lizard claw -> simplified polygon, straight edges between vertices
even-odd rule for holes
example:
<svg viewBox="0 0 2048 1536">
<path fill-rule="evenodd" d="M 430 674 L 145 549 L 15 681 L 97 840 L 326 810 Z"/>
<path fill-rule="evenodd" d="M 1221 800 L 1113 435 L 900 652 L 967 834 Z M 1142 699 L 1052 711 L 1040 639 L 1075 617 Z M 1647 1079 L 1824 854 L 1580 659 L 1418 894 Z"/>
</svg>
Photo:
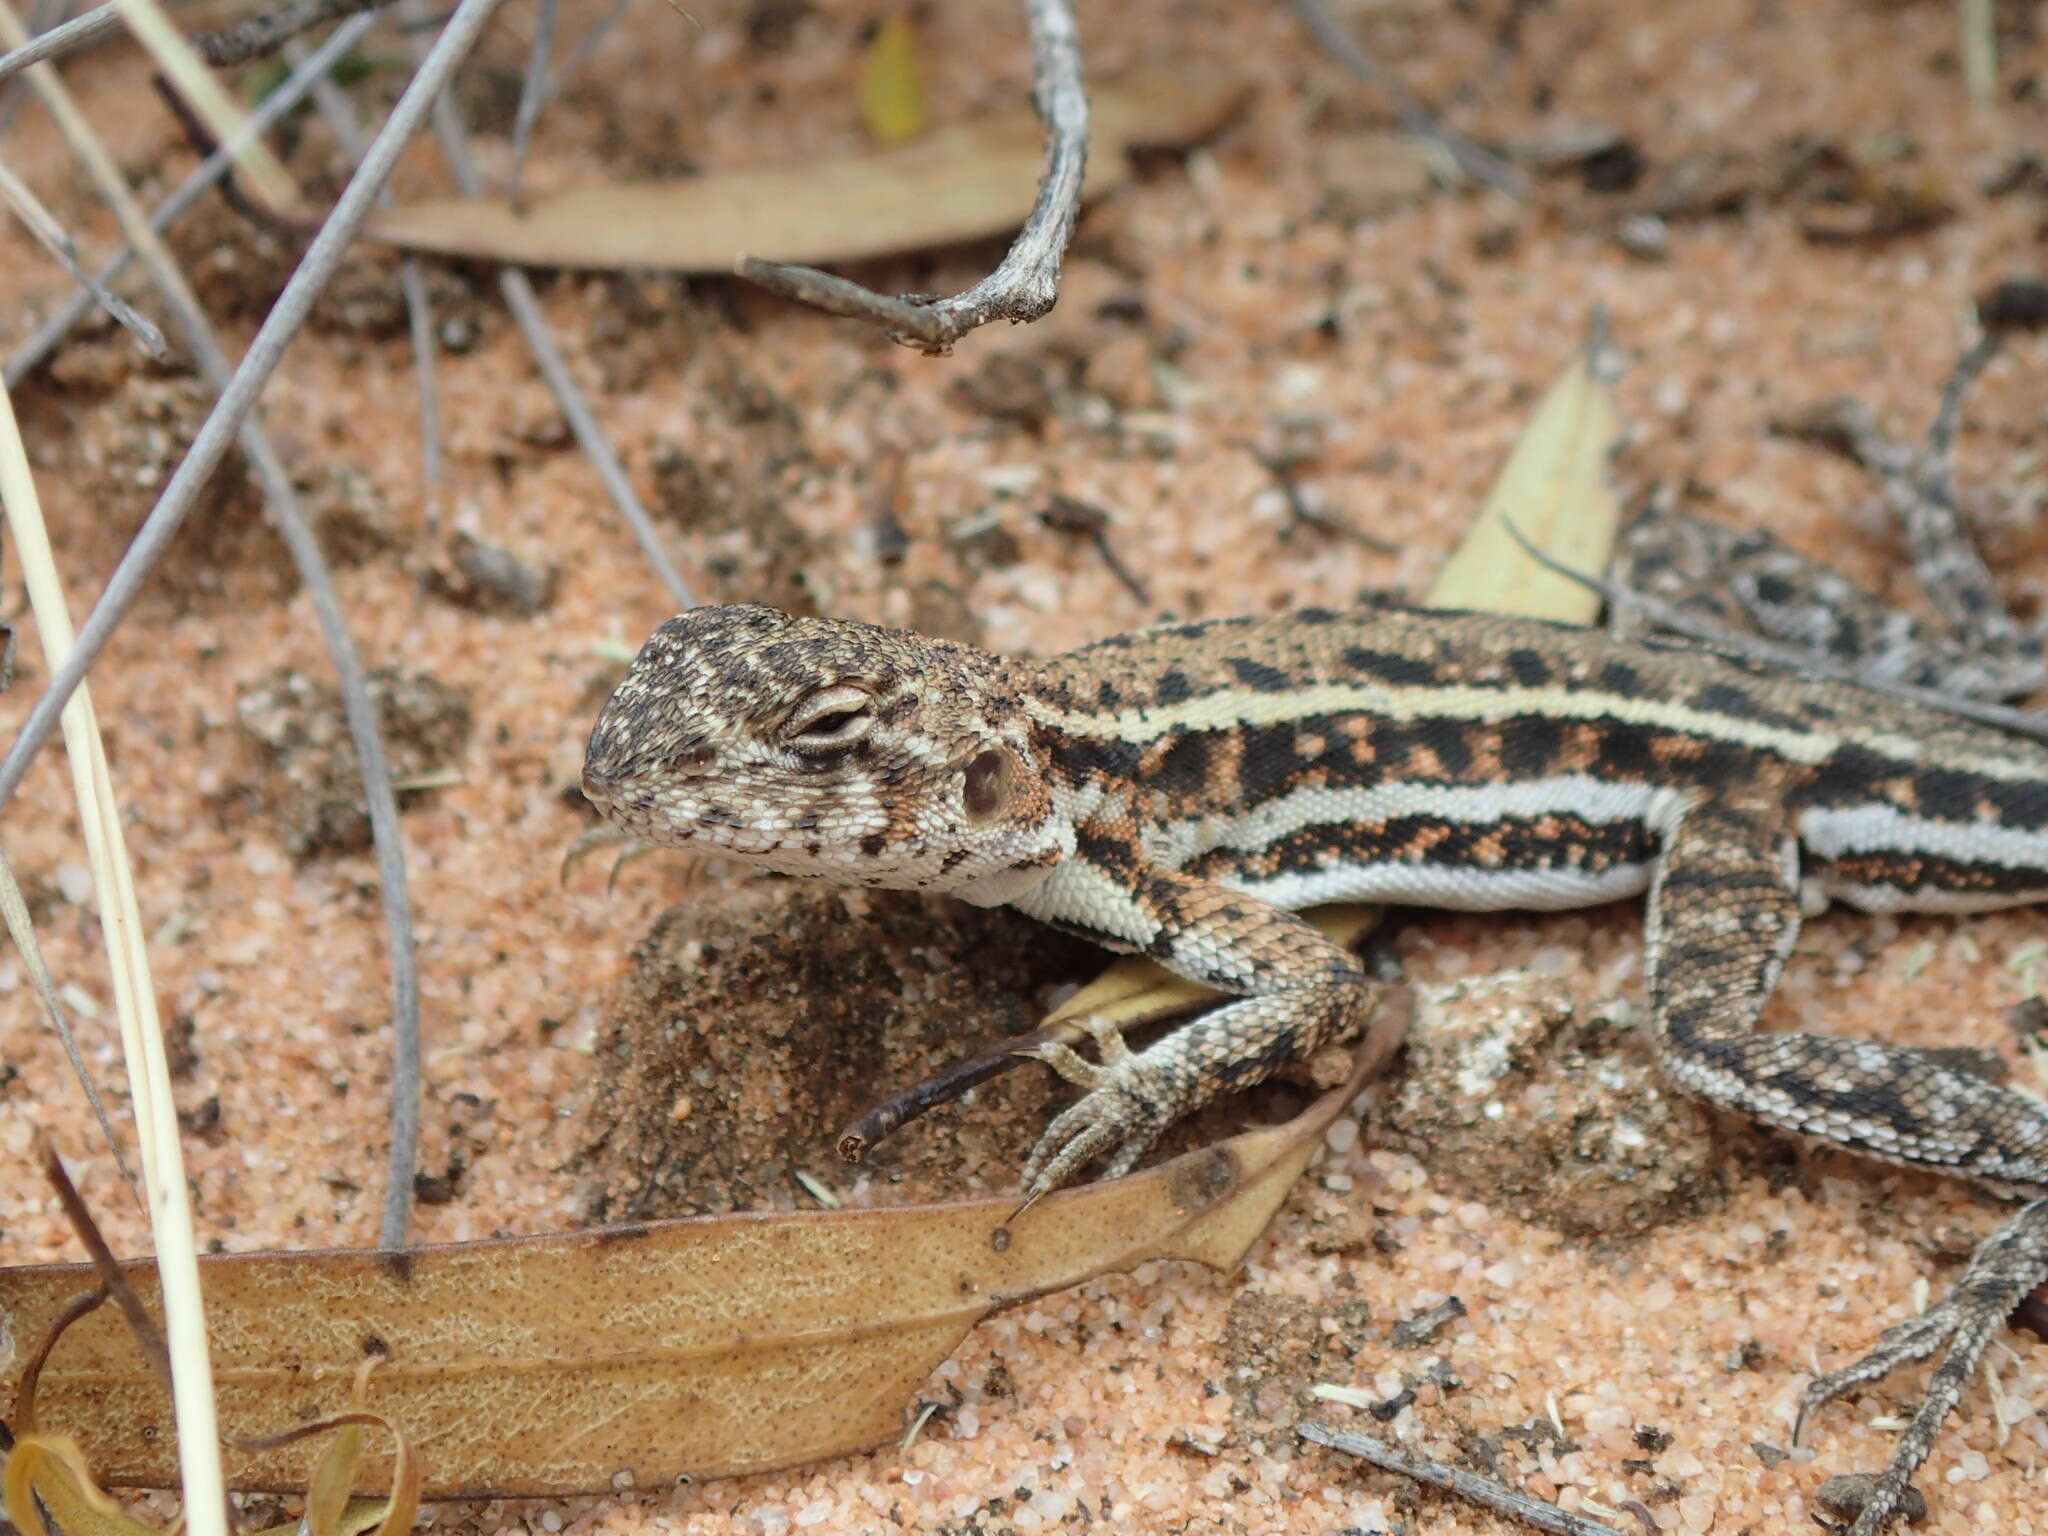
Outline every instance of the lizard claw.
<svg viewBox="0 0 2048 1536">
<path fill-rule="evenodd" d="M 1945 1351 L 1922 1402 L 1900 1440 L 1890 1464 L 1877 1479 L 1849 1531 L 1849 1536 L 1876 1536 L 1893 1520 L 1912 1478 L 1933 1447 L 1942 1424 L 1973 1377 L 1989 1343 L 2021 1301 L 2048 1278 L 2048 1199 L 2035 1199 L 1984 1241 L 1949 1294 L 1922 1314 L 1890 1327 L 1864 1359 L 1816 1379 L 1805 1390 L 1793 1438 L 1796 1445 L 1811 1412 L 1856 1386 L 1879 1379 L 1901 1365 Z"/>
<path fill-rule="evenodd" d="M 1043 1061 L 1064 1079 L 1087 1091 L 1049 1124 L 1036 1145 L 1022 1173 L 1027 1205 L 1066 1181 L 1099 1156 L 1109 1153 L 1108 1178 L 1127 1174 L 1175 1116 L 1170 1094 L 1156 1072 L 1132 1052 L 1113 1022 L 1092 1016 L 1081 1025 L 1096 1042 L 1101 1062 L 1092 1064 L 1065 1045 L 1049 1042 L 1022 1053 Z"/>
</svg>

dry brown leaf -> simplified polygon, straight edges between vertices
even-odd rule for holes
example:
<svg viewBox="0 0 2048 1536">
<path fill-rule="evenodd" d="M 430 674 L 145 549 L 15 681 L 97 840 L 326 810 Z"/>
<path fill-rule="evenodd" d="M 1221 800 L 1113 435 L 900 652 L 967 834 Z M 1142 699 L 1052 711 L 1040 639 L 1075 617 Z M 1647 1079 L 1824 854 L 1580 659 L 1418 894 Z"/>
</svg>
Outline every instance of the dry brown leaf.
<svg viewBox="0 0 2048 1536">
<path fill-rule="evenodd" d="M 870 1447 L 901 1435 L 905 1407 L 927 1375 L 988 1312 L 1160 1256 L 1235 1266 L 1299 1176 L 1322 1133 L 1398 1039 L 1406 1008 L 1389 1007 L 1352 1080 L 1285 1125 L 1256 1130 L 1125 1179 L 1052 1195 L 1011 1221 L 1014 1198 L 895 1209 L 701 1218 L 383 1254 L 361 1251 L 220 1256 L 202 1260 L 222 1425 L 234 1438 L 348 1410 L 357 1367 L 368 1351 L 386 1354 L 367 1386 L 371 1406 L 413 1435 L 424 1498 L 548 1494 L 656 1487 L 686 1473 L 699 1478 L 783 1466 Z M 39 1429 L 76 1437 L 107 1484 L 167 1485 L 177 1473 L 169 1404 L 126 1331 L 106 1308 L 72 1326 L 43 1367 L 35 1411 Z M 14 1357 L 0 1364 L 0 1402 L 13 1400 L 26 1350 L 74 1294 L 96 1283 L 87 1265 L 0 1270 L 0 1340 L 14 1340 Z M 227 1445 L 232 1487 L 305 1489 L 315 1472 L 310 1447 L 249 1448 Z M 353 1483 L 360 1492 L 389 1486 L 389 1457 L 365 1451 Z M 152 1266 L 124 1266 L 148 1306 L 158 1304 Z"/>
<path fill-rule="evenodd" d="M 364 236 L 410 249 L 551 267 L 730 272 L 738 255 L 795 263 L 841 262 L 939 246 L 1013 231 L 1029 214 L 1042 172 L 1043 129 L 1027 104 L 866 154 L 751 170 L 718 171 L 682 181 L 602 183 L 529 199 L 523 215 L 501 199 L 441 199 L 409 204 L 374 215 Z M 1127 179 L 1130 147 L 1188 143 L 1218 126 L 1242 93 L 1233 83 L 1183 72 L 1137 74 L 1095 91 L 1085 197 L 1100 197 Z"/>
</svg>

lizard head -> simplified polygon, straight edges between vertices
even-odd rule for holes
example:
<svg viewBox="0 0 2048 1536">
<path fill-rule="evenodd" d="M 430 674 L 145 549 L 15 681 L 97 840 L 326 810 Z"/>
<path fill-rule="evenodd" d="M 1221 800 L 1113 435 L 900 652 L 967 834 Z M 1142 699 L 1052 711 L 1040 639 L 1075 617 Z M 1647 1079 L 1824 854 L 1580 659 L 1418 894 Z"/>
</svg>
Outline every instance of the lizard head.
<svg viewBox="0 0 2048 1536">
<path fill-rule="evenodd" d="M 659 627 L 603 709 L 588 743 L 582 783 L 585 794 L 607 819 L 644 842 L 723 853 L 773 870 L 854 885 L 957 890 L 994 879 L 988 899 L 1057 861 L 1058 842 L 1052 796 L 1035 756 L 1009 662 L 969 647 L 849 621 L 796 617 L 760 604 L 694 608 Z"/>
</svg>

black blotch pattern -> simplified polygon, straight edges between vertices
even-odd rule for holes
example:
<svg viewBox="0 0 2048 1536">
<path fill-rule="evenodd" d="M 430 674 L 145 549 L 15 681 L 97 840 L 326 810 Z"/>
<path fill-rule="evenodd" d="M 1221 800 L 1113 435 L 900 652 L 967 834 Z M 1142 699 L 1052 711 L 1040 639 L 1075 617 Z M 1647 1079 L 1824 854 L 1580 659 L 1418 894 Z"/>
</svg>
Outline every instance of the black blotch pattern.
<svg viewBox="0 0 2048 1536">
<path fill-rule="evenodd" d="M 1651 745 L 1652 738 L 1639 727 L 1617 723 L 1607 723 L 1600 728 L 1595 770 L 1604 775 L 1639 781 L 1657 777 L 1658 767 Z"/>
<path fill-rule="evenodd" d="M 1230 657 L 1227 663 L 1242 685 L 1255 691 L 1269 693 L 1286 691 L 1294 686 L 1294 680 L 1284 671 L 1245 657 Z"/>
<path fill-rule="evenodd" d="M 1079 782 L 1094 775 L 1126 780 L 1135 774 L 1142 754 L 1142 748 L 1137 744 L 1112 738 L 1062 737 L 1052 738 L 1051 747 L 1056 770 L 1070 782 Z"/>
<path fill-rule="evenodd" d="M 1211 763 L 1211 742 L 1207 733 L 1177 731 L 1167 749 L 1162 755 L 1153 776 L 1154 783 L 1161 789 L 1176 793 L 1194 793 L 1206 784 Z"/>
<path fill-rule="evenodd" d="M 1599 684 L 1602 689 L 1629 698 L 1641 697 L 1644 687 L 1641 674 L 1632 666 L 1625 662 L 1611 661 L 1602 666 L 1599 676 Z"/>
<path fill-rule="evenodd" d="M 1715 682 L 1702 687 L 1691 700 L 1692 707 L 1708 712 L 1724 714 L 1746 720 L 1758 719 L 1765 713 L 1756 700 L 1747 690 L 1730 683 Z"/>
<path fill-rule="evenodd" d="M 1554 771 L 1563 751 L 1565 727 L 1563 722 L 1540 716 L 1521 716 L 1504 721 L 1501 726 L 1500 751 L 1503 768 L 1512 778 L 1531 778 L 1542 777 Z"/>
<path fill-rule="evenodd" d="M 1192 696 L 1192 685 L 1186 673 L 1178 669 L 1166 671 L 1158 680 L 1156 691 L 1156 702 L 1161 706 L 1170 706 L 1183 702 Z"/>
<path fill-rule="evenodd" d="M 1249 731 L 1244 739 L 1238 769 L 1240 795 L 1247 806 L 1259 804 L 1290 787 L 1302 765 L 1294 744 L 1295 727 L 1290 723 Z"/>
<path fill-rule="evenodd" d="M 1397 653 L 1380 651 L 1361 646 L 1353 646 L 1346 649 L 1344 659 L 1347 666 L 1370 678 L 1398 686 L 1430 686 L 1439 682 L 1439 675 L 1435 667 L 1427 661 Z"/>
<path fill-rule="evenodd" d="M 1534 688 L 1546 686 L 1552 680 L 1552 669 L 1547 659 L 1538 651 L 1528 648 L 1518 648 L 1509 652 L 1505 659 L 1507 671 L 1517 685 Z"/>
</svg>

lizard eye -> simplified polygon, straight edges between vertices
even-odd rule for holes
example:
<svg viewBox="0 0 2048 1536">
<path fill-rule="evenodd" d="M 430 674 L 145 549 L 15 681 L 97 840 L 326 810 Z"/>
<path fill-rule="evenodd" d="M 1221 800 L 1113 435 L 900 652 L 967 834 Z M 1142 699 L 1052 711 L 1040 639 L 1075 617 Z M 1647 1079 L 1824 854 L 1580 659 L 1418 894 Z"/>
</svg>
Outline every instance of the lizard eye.
<svg viewBox="0 0 2048 1536">
<path fill-rule="evenodd" d="M 874 723 L 871 697 L 861 689 L 843 686 L 823 689 L 804 702 L 790 720 L 785 732 L 790 744 L 801 750 L 825 751 L 848 746 L 864 737 Z"/>
</svg>

